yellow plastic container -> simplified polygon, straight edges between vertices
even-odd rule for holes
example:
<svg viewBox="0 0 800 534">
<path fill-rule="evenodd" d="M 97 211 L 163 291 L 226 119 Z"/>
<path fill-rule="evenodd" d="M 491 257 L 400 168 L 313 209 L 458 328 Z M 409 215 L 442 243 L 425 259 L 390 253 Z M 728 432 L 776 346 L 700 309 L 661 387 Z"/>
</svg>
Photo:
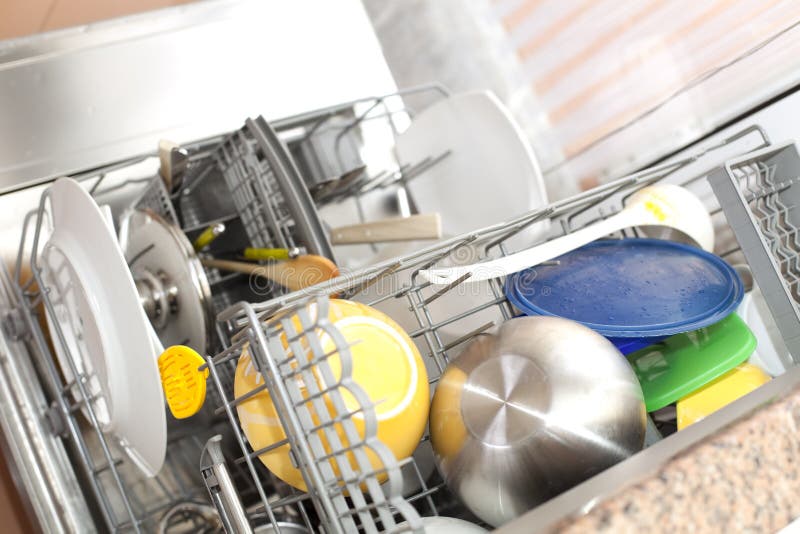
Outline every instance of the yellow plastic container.
<svg viewBox="0 0 800 534">
<path fill-rule="evenodd" d="M 770 376 L 756 366 L 748 363 L 743 363 L 706 385 L 681 399 L 677 403 L 677 425 L 678 431 L 700 420 L 759 387 L 770 380 Z"/>
</svg>

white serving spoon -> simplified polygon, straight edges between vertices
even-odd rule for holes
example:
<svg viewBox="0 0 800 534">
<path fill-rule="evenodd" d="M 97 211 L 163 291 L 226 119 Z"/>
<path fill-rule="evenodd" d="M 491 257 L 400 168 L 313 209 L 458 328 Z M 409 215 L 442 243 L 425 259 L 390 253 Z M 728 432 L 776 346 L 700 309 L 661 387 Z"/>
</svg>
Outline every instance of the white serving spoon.
<svg viewBox="0 0 800 534">
<path fill-rule="evenodd" d="M 678 230 L 689 237 L 705 250 L 713 251 L 714 233 L 711 217 L 699 198 L 683 187 L 672 184 L 656 184 L 642 189 L 631 196 L 626 207 L 615 215 L 574 232 L 512 255 L 485 262 L 470 265 L 420 271 L 420 275 L 429 282 L 440 285 L 450 284 L 469 274 L 465 282 L 475 282 L 505 276 L 548 261 L 600 238 L 630 227 L 669 227 Z"/>
</svg>

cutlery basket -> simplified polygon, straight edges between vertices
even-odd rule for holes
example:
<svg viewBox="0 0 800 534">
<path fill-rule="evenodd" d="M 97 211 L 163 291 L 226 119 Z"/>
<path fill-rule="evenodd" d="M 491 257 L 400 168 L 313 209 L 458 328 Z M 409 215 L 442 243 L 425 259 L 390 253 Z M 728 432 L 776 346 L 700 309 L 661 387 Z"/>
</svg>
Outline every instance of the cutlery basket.
<svg viewBox="0 0 800 534">
<path fill-rule="evenodd" d="M 213 253 L 223 253 L 248 247 L 294 249 L 331 258 L 333 253 L 315 207 L 290 155 L 269 124 L 261 117 L 254 120 L 248 119 L 242 128 L 221 139 L 187 146 L 188 165 L 174 191 L 168 192 L 160 176 L 155 176 L 133 205 L 137 208 L 153 210 L 169 221 L 176 222 L 191 240 L 212 225 L 223 223 L 229 228 L 208 249 Z M 220 311 L 237 300 L 269 297 L 284 289 L 277 284 L 260 284 L 256 293 L 251 284 L 233 286 L 241 277 L 206 267 L 206 273 L 213 290 L 215 309 Z"/>
</svg>

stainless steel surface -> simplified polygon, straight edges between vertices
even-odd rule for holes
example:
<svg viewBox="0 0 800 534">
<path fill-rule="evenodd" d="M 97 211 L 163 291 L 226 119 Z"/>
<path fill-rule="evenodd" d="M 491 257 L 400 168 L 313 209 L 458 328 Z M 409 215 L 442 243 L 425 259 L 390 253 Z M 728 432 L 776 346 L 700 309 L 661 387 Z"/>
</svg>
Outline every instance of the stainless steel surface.
<svg viewBox="0 0 800 534">
<path fill-rule="evenodd" d="M 292 523 L 282 522 L 278 522 L 274 525 L 270 524 L 257 527 L 253 530 L 254 534 L 309 534 L 309 530 L 304 527 L 304 526 Z"/>
<path fill-rule="evenodd" d="M 469 344 L 446 368 L 439 381 L 431 407 L 430 422 L 431 442 L 436 455 L 437 466 L 448 485 L 479 518 L 495 526 L 502 525 L 552 497 L 632 455 L 643 447 L 647 417 L 642 392 L 636 377 L 626 360 L 606 338 L 577 323 L 556 317 L 523 317 L 504 322 L 497 335 L 480 336 Z"/>
<path fill-rule="evenodd" d="M 116 20 L 0 43 L 0 139 L 0 192 L 60 175 L 142 154 L 154 154 L 159 139 L 169 139 L 180 143 L 235 129 L 243 117 L 262 114 L 272 120 L 369 94 L 385 94 L 396 89 L 366 14 L 359 0 L 335 2 L 304 0 L 279 4 L 254 0 L 219 0 L 200 2 Z"/>
<path fill-rule="evenodd" d="M 62 422 L 57 413 L 51 412 L 42 383 L 34 368 L 36 357 L 25 344 L 26 328 L 6 265 L 0 265 L 0 313 L 3 327 L 0 332 L 0 424 L 3 434 L 3 453 L 16 481 L 23 490 L 20 496 L 30 508 L 31 515 L 38 521 L 37 526 L 45 533 L 78 532 L 94 532 L 93 519 L 85 496 L 73 469 L 63 442 L 59 435 L 63 431 Z M 45 415 L 52 414 L 52 420 Z"/>
<path fill-rule="evenodd" d="M 209 439 L 205 446 L 200 462 L 200 468 L 212 501 L 216 506 L 219 515 L 226 532 L 238 534 L 251 534 L 252 530 L 244 509 L 235 490 L 235 486 L 227 468 L 221 445 L 222 437 L 218 435 Z"/>
</svg>

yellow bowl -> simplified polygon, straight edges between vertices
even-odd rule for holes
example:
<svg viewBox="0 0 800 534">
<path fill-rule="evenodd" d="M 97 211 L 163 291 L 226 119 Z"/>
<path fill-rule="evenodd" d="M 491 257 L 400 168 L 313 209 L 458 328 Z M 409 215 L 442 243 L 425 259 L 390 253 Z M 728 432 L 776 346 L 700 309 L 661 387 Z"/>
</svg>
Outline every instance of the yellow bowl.
<svg viewBox="0 0 800 534">
<path fill-rule="evenodd" d="M 423 434 L 429 409 L 429 391 L 427 374 L 421 356 L 409 336 L 388 316 L 366 305 L 345 300 L 331 299 L 328 317 L 351 345 L 352 378 L 363 389 L 374 404 L 378 423 L 377 436 L 400 460 L 412 454 Z M 264 390 L 237 405 L 237 411 L 243 431 L 253 449 L 257 451 L 287 438 L 268 392 Z M 269 470 L 282 480 L 299 489 L 308 491 L 299 469 L 293 466 L 289 456 L 289 445 L 285 444 L 260 455 L 260 459 Z M 237 399 L 263 384 L 263 378 L 253 364 L 249 353 L 246 348 L 239 359 L 235 375 L 234 393 Z M 350 392 L 340 388 L 347 411 L 355 411 L 360 407 Z M 341 375 L 341 362 L 337 353 L 327 359 L 337 381 Z M 364 435 L 364 414 L 356 413 L 350 416 L 360 436 Z M 322 349 L 327 354 L 336 348 L 328 334 L 321 333 Z M 372 451 L 366 450 L 373 468 L 381 469 L 381 463 Z M 338 437 L 346 447 L 348 442 L 340 425 L 335 425 Z M 326 408 L 332 417 L 337 415 L 330 399 L 325 397 Z M 326 452 L 331 452 L 324 431 L 318 433 Z M 313 373 L 319 387 L 324 387 L 324 381 L 316 367 Z M 303 396 L 308 397 L 307 389 L 301 378 L 296 378 Z M 349 454 L 348 459 L 353 469 L 358 468 L 355 459 Z M 336 474 L 340 473 L 335 461 L 331 458 L 330 463 Z M 311 413 L 316 425 L 317 414 Z"/>
<path fill-rule="evenodd" d="M 748 363 L 744 363 L 683 398 L 677 402 L 677 426 L 679 430 L 699 421 L 730 403 L 752 391 L 770 380 L 770 376 L 756 366 Z"/>
</svg>

